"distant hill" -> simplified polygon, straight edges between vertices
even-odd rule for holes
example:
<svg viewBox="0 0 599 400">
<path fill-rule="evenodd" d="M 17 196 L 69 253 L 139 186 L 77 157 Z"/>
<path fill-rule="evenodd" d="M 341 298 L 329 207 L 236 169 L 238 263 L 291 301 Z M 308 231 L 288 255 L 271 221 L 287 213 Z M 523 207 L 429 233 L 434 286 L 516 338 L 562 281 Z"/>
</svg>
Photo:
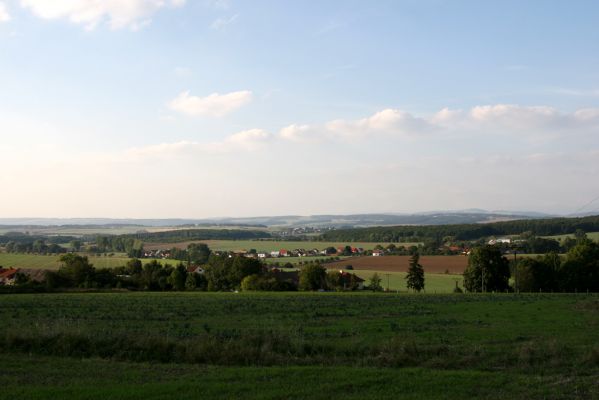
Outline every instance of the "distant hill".
<svg viewBox="0 0 599 400">
<path fill-rule="evenodd" d="M 482 224 L 478 223 L 472 224 L 419 225 L 404 225 L 341 229 L 332 230 L 321 234 L 324 240 L 331 241 L 352 242 L 356 241 L 389 242 L 414 241 L 429 239 L 434 239 L 438 241 L 445 237 L 452 237 L 456 240 L 475 240 L 491 236 L 516 235 L 528 232 L 538 236 L 544 236 L 570 234 L 579 229 L 585 232 L 592 232 L 599 231 L 599 216 L 589 216 L 580 218 L 567 218 L 563 217 L 539 219 L 521 219 Z"/>
<path fill-rule="evenodd" d="M 393 213 L 359 214 L 336 215 L 335 214 L 303 216 L 296 215 L 278 216 L 245 217 L 239 218 L 228 217 L 220 218 L 196 219 L 169 218 L 165 219 L 123 219 L 101 218 L 0 218 L 0 226 L 11 227 L 75 226 L 82 227 L 87 226 L 91 227 L 98 226 L 112 227 L 127 226 L 152 227 L 198 227 L 215 226 L 219 227 L 236 226 L 259 227 L 279 227 L 286 228 L 310 226 L 315 227 L 359 227 L 401 225 L 434 225 L 480 223 L 511 220 L 548 217 L 550 215 L 534 212 L 504 211 L 489 211 L 477 209 L 469 210 L 443 211 L 434 211 L 410 214 Z"/>
</svg>

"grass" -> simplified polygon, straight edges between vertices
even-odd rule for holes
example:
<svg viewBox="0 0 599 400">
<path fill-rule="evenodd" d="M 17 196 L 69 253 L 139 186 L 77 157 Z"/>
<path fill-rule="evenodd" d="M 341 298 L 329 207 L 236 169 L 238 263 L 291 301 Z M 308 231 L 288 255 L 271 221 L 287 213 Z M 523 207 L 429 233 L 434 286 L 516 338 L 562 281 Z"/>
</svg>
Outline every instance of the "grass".
<svg viewBox="0 0 599 400">
<path fill-rule="evenodd" d="M 54 255 L 19 254 L 7 253 L 0 253 L 0 266 L 6 268 L 11 267 L 33 269 L 58 269 L 61 264 L 59 260 L 60 256 Z M 125 265 L 129 259 L 128 257 L 116 255 L 112 257 L 106 256 L 88 256 L 91 263 L 97 268 L 112 268 Z M 170 264 L 175 264 L 179 261 L 173 260 L 169 260 Z"/>
<path fill-rule="evenodd" d="M 244 398 L 251 399 L 423 399 L 439 398 L 448 399 L 481 398 L 490 399 L 571 398 L 589 396 L 592 376 L 579 377 L 561 382 L 553 376 L 532 376 L 521 373 L 498 373 L 465 370 L 447 371 L 416 368 L 396 369 L 392 368 L 308 367 L 209 367 L 205 366 L 116 362 L 97 359 L 82 360 L 32 356 L 19 357 L 8 355 L 0 356 L 3 372 L 0 376 L 0 399 L 26 398 L 31 399 L 79 398 L 90 399 L 162 399 L 166 398 L 189 399 L 207 398 L 214 399 Z M 580 388 L 576 384 L 583 382 Z"/>
<path fill-rule="evenodd" d="M 463 275 L 443 274 L 425 274 L 425 293 L 434 294 L 452 293 L 457 279 L 460 288 L 463 288 L 462 283 L 463 279 Z M 388 286 L 391 291 L 407 292 L 405 276 L 408 274 L 404 272 L 366 271 L 368 270 L 355 270 L 353 271 L 349 271 L 366 280 L 365 284 L 368 284 L 369 280 L 375 272 L 377 273 L 382 280 L 381 284 L 385 290 Z"/>
<path fill-rule="evenodd" d="M 547 238 L 554 239 L 559 241 L 564 240 L 564 239 L 569 237 L 571 238 L 575 238 L 573 234 L 566 234 L 562 235 L 544 236 L 543 237 L 543 238 Z M 586 234 L 588 238 L 595 241 L 599 241 L 599 232 L 590 232 Z"/>
<path fill-rule="evenodd" d="M 551 294 L 423 295 L 356 293 L 87 293 L 2 295 L 0 299 L 0 398 L 238 398 L 411 398 L 597 398 L 599 394 L 599 349 L 596 332 L 599 327 L 599 299 L 598 295 Z"/>
</svg>

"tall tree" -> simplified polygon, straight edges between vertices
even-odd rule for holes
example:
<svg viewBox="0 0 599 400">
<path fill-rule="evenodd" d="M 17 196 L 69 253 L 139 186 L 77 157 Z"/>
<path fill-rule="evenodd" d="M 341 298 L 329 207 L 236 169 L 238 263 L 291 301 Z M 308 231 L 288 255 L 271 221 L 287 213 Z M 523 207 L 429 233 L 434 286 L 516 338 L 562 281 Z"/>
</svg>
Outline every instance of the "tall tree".
<svg viewBox="0 0 599 400">
<path fill-rule="evenodd" d="M 510 275 L 509 262 L 502 254 L 498 247 L 487 245 L 472 249 L 468 262 L 468 265 L 464 273 L 464 286 L 470 292 L 504 291 L 509 289 L 509 281 Z"/>
<path fill-rule="evenodd" d="M 326 285 L 326 268 L 318 264 L 310 264 L 303 267 L 299 274 L 299 290 L 310 291 L 324 289 Z"/>
<path fill-rule="evenodd" d="M 417 254 L 412 255 L 410 259 L 409 268 L 408 272 L 405 278 L 407 282 L 407 288 L 419 292 L 424 289 L 425 285 L 425 280 L 423 267 L 419 263 L 419 254 L 415 253 Z"/>
<path fill-rule="evenodd" d="M 381 279 L 379 275 L 376 272 L 370 277 L 369 282 L 369 289 L 373 291 L 382 291 L 383 289 L 381 283 Z"/>
<path fill-rule="evenodd" d="M 60 276 L 72 285 L 81 287 L 86 286 L 92 281 L 95 273 L 95 270 L 92 264 L 90 264 L 87 257 L 71 253 L 61 256 L 60 261 L 62 264 L 58 271 Z"/>
</svg>

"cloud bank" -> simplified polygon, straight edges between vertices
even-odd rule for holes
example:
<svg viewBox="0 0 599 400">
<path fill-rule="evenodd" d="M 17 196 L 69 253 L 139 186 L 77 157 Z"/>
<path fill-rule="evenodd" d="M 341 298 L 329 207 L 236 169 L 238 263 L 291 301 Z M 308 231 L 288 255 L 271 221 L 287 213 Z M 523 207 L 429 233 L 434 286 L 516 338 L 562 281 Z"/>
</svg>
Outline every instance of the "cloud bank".
<svg viewBox="0 0 599 400">
<path fill-rule="evenodd" d="M 291 141 L 312 143 L 325 140 L 352 141 L 374 137 L 383 137 L 401 139 L 411 139 L 426 138 L 432 136 L 499 135 L 535 138 L 543 137 L 548 138 L 571 134 L 596 132 L 599 128 L 599 108 L 583 109 L 568 113 L 564 113 L 554 108 L 545 106 L 523 106 L 499 104 L 493 105 L 476 106 L 466 111 L 445 108 L 429 116 L 421 117 L 403 110 L 393 109 L 386 109 L 379 111 L 368 117 L 354 120 L 333 120 L 322 125 L 292 124 L 280 130 L 280 137 Z"/>
<path fill-rule="evenodd" d="M 7 8 L 4 2 L 0 2 L 0 23 L 9 21 L 11 18 Z"/>
<path fill-rule="evenodd" d="M 29 10 L 38 17 L 46 19 L 67 19 L 74 23 L 84 25 L 87 30 L 91 30 L 106 20 L 111 29 L 129 28 L 135 30 L 149 23 L 153 14 L 160 9 L 166 7 L 178 7 L 184 5 L 186 0 L 21 0 L 21 5 Z"/>
<path fill-rule="evenodd" d="M 186 140 L 131 149 L 130 155 L 145 156 L 203 153 L 221 153 L 253 151 L 263 148 L 267 145 L 283 145 L 288 144 L 312 146 L 325 142 L 344 143 L 361 146 L 370 139 L 378 138 L 390 144 L 399 141 L 418 141 L 425 143 L 443 138 L 461 140 L 468 144 L 493 137 L 537 141 L 547 139 L 573 138 L 596 134 L 599 130 L 599 108 L 582 109 L 567 113 L 561 112 L 554 108 L 542 106 L 532 107 L 500 104 L 473 107 L 468 111 L 444 109 L 423 118 L 402 110 L 384 109 L 368 117 L 352 120 L 337 119 L 321 124 L 294 124 L 281 128 L 276 135 L 261 129 L 252 129 L 233 134 L 219 142 L 202 142 Z M 188 91 L 183 93 L 170 103 L 171 109 L 190 115 L 222 116 L 240 107 L 251 99 L 251 92 L 245 91 L 220 95 L 215 93 L 204 98 L 190 96 Z"/>
</svg>

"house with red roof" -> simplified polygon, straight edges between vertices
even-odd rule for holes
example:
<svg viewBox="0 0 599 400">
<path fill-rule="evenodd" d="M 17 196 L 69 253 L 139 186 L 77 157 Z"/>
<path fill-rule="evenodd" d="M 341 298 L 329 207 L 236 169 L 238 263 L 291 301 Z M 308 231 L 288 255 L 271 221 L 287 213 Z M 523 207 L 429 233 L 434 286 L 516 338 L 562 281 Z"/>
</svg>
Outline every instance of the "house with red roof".
<svg viewBox="0 0 599 400">
<path fill-rule="evenodd" d="M 19 270 L 14 268 L 8 268 L 10 269 L 5 269 L 0 272 L 0 285 L 13 285 L 17 274 Z"/>
</svg>

